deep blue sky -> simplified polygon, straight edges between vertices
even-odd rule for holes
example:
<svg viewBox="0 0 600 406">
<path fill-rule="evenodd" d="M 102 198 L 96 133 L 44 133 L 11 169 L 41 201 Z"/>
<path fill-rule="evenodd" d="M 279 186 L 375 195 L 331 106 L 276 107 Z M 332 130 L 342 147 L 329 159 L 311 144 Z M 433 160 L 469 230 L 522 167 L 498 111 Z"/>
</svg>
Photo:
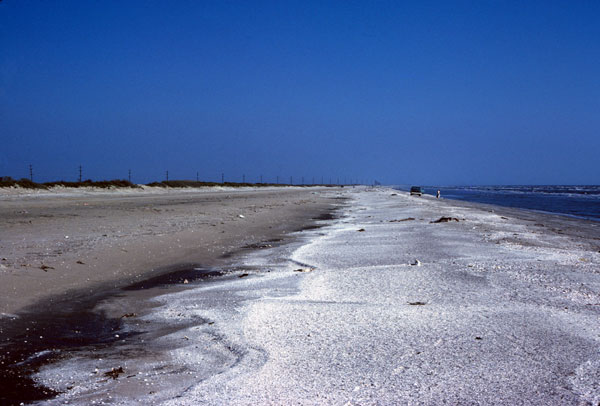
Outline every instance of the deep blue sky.
<svg viewBox="0 0 600 406">
<path fill-rule="evenodd" d="M 126 178 L 130 168 L 135 182 L 163 179 L 167 169 L 171 178 L 218 180 L 224 171 L 227 180 L 275 179 L 347 178 L 405 184 L 600 184 L 600 1 L 478 1 L 460 2 L 274 1 L 51 1 L 5 0 L 0 2 L 0 176 L 27 177 L 29 164 L 34 164 L 35 180 L 76 180 L 80 163 L 86 179 Z"/>
</svg>

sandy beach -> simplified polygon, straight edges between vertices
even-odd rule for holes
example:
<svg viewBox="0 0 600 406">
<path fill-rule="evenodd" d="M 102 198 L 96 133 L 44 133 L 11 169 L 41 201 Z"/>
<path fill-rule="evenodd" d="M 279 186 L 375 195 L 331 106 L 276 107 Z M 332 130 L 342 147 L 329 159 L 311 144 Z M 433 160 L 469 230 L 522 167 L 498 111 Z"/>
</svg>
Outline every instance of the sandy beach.
<svg viewBox="0 0 600 406">
<path fill-rule="evenodd" d="M 3 326 L 41 314 L 37 301 L 48 305 L 48 297 L 61 303 L 68 288 L 80 293 L 97 283 L 131 287 L 95 300 L 79 300 L 84 311 L 75 314 L 73 325 L 83 325 L 93 315 L 99 337 L 53 351 L 51 346 L 27 353 L 32 381 L 24 382 L 53 392 L 43 404 L 163 404 L 167 405 L 344 404 L 554 404 L 595 405 L 600 401 L 600 223 L 540 213 L 424 197 L 384 188 L 226 192 L 108 198 L 101 196 L 5 198 L 2 203 L 3 282 L 15 283 L 13 290 L 3 283 Z M 151 281 L 158 273 L 174 275 L 187 270 L 179 279 Z M 49 295 L 29 292 L 31 286 L 48 288 Z M 18 336 L 8 327 L 8 344 Z M 325 215 L 337 207 L 334 217 Z"/>
<path fill-rule="evenodd" d="M 19 363 L 33 356 L 36 361 L 14 373 L 5 368 L 2 375 L 0 403 L 19 404 L 21 400 L 33 400 L 47 397 L 44 388 L 37 392 L 33 382 L 26 376 L 48 360 L 35 357 L 37 353 L 49 350 L 57 352 L 107 341 L 101 336 L 117 329 L 121 315 L 144 311 L 147 299 L 157 294 L 156 290 L 135 288 L 142 280 L 145 288 L 156 286 L 175 287 L 230 271 L 208 271 L 237 253 L 281 244 L 291 232 L 314 227 L 315 219 L 328 218 L 339 202 L 326 192 L 317 194 L 318 188 L 255 188 L 170 189 L 146 187 L 142 190 L 56 189 L 49 191 L 35 191 L 7 189 L 0 192 L 0 332 L 2 347 L 0 362 L 4 365 Z M 94 310 L 98 302 L 128 286 L 132 287 L 131 302 L 107 317 Z"/>
<path fill-rule="evenodd" d="M 0 279 L 0 313 L 9 315 L 43 298 L 61 294 L 69 290 L 110 283 L 119 286 L 173 269 L 196 264 L 207 267 L 213 265 L 219 258 L 245 246 L 276 238 L 309 224 L 312 217 L 317 217 L 331 208 L 331 203 L 312 190 L 297 188 L 196 191 L 183 189 L 146 188 L 146 190 L 88 191 L 61 189 L 52 192 L 0 191 Z"/>
</svg>

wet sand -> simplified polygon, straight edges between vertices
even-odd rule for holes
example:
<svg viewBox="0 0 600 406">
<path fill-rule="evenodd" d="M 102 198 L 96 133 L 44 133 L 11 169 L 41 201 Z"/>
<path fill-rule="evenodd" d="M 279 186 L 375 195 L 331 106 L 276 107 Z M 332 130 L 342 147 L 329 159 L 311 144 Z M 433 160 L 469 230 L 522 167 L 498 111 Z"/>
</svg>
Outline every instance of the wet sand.
<svg viewBox="0 0 600 406">
<path fill-rule="evenodd" d="M 41 362 L 39 371 L 25 371 L 29 377 L 61 394 L 44 404 L 142 403 L 172 405 L 215 404 L 476 404 L 599 404 L 600 394 L 600 223 L 541 213 L 409 195 L 383 188 L 339 190 L 323 198 L 341 208 L 333 219 L 325 212 L 317 217 L 330 221 L 297 226 L 307 230 L 281 242 L 273 236 L 239 244 L 237 249 L 225 252 L 210 266 L 175 266 L 171 272 L 130 279 L 128 286 L 96 300 L 80 290 L 85 317 L 60 321 L 56 325 L 69 323 L 79 330 L 69 331 L 58 341 L 68 342 L 89 324 L 103 327 L 95 342 L 77 342 L 70 348 L 54 350 L 52 362 Z M 39 348 L 29 356 L 51 357 Z M 41 307 L 28 314 L 44 314 Z M 444 216 L 451 221 L 438 222 Z"/>
<path fill-rule="evenodd" d="M 266 190 L 247 190 L 201 191 L 179 190 L 115 193 L 70 191 L 16 195 L 0 193 L 0 253 L 0 339 L 2 371 L 0 375 L 0 404 L 10 404 L 52 398 L 57 392 L 33 381 L 31 377 L 41 367 L 57 360 L 74 351 L 102 351 L 140 335 L 140 331 L 122 332 L 123 322 L 149 311 L 151 297 L 214 278 L 226 278 L 232 269 L 216 269 L 237 253 L 269 247 L 284 242 L 289 234 L 299 230 L 313 228 L 315 221 L 328 217 L 338 203 L 327 192 L 314 188 L 277 188 Z M 182 327 L 175 323 L 155 329 L 149 336 L 156 337 Z M 100 303 L 124 297 L 116 308 L 97 310 Z"/>
</svg>

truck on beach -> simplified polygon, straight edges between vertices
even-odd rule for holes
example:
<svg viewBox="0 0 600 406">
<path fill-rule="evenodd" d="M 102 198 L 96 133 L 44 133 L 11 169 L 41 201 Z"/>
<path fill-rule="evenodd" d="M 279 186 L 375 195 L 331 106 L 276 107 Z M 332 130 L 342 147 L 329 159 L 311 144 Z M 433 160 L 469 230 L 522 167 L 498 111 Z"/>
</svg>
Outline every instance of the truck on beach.
<svg viewBox="0 0 600 406">
<path fill-rule="evenodd" d="M 424 190 L 422 187 L 416 186 L 412 186 L 410 189 L 410 193 L 411 197 L 413 195 L 422 196 L 423 192 L 424 194 Z"/>
</svg>

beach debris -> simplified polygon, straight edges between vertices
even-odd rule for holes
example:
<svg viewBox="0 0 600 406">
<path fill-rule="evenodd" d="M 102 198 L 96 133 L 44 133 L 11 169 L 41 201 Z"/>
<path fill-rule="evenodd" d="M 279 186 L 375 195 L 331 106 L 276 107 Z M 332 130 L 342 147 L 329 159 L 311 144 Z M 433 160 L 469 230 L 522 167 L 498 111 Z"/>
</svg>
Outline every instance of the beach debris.
<svg viewBox="0 0 600 406">
<path fill-rule="evenodd" d="M 243 278 L 249 276 L 249 275 L 248 273 L 245 273 L 238 275 L 239 278 Z"/>
<path fill-rule="evenodd" d="M 40 267 L 43 271 L 47 272 L 48 269 L 55 269 L 54 267 L 48 266 L 44 264 L 43 263 Z"/>
<path fill-rule="evenodd" d="M 426 302 L 416 301 L 414 302 L 408 302 L 409 305 L 414 306 L 420 306 L 428 304 Z"/>
<path fill-rule="evenodd" d="M 181 339 L 188 340 L 189 340 L 191 339 L 187 336 L 185 336 Z"/>
<path fill-rule="evenodd" d="M 302 267 L 304 268 L 299 268 L 294 270 L 294 272 L 297 272 L 306 273 L 314 271 L 315 268 L 309 267 Z"/>
<path fill-rule="evenodd" d="M 417 259 L 414 259 L 416 260 L 409 265 L 416 266 L 421 266 L 422 263 Z"/>
<path fill-rule="evenodd" d="M 75 262 L 78 264 L 85 264 L 83 261 L 79 260 Z"/>
<path fill-rule="evenodd" d="M 396 193 L 393 193 L 389 196 L 397 196 L 397 194 Z"/>
<path fill-rule="evenodd" d="M 67 235 L 64 236 L 65 239 L 69 239 L 69 236 Z"/>
<path fill-rule="evenodd" d="M 272 245 L 267 243 L 252 243 L 254 244 L 249 244 L 243 247 L 243 248 L 254 249 L 261 249 L 272 248 Z"/>
<path fill-rule="evenodd" d="M 123 315 L 122 314 L 121 318 L 126 318 L 137 317 L 137 314 L 135 313 L 127 313 Z"/>
<path fill-rule="evenodd" d="M 241 214 L 239 214 L 238 217 L 241 218 L 245 218 L 245 216 Z"/>
<path fill-rule="evenodd" d="M 124 371 L 122 367 L 120 366 L 117 368 L 112 368 L 111 370 L 104 373 L 104 376 L 106 376 L 116 380 L 119 376 L 120 375 L 124 373 Z"/>
<path fill-rule="evenodd" d="M 397 222 L 412 221 L 416 219 L 412 217 L 407 217 L 409 218 L 397 219 L 389 220 L 389 222 Z"/>
<path fill-rule="evenodd" d="M 189 283 L 188 279 L 184 279 L 183 284 L 189 284 Z"/>
<path fill-rule="evenodd" d="M 477 337 L 476 335 L 475 340 L 482 340 L 482 337 L 478 336 Z"/>
<path fill-rule="evenodd" d="M 429 222 L 432 223 L 438 223 L 449 222 L 454 221 L 459 222 L 459 219 L 454 217 L 443 217 L 445 216 L 441 217 L 437 220 Z"/>
<path fill-rule="evenodd" d="M 360 232 L 364 232 L 365 230 L 366 229 L 362 228 L 356 231 Z"/>
<path fill-rule="evenodd" d="M 2 261 L 7 261 L 7 258 L 3 258 L 5 257 L 1 258 Z"/>
</svg>

